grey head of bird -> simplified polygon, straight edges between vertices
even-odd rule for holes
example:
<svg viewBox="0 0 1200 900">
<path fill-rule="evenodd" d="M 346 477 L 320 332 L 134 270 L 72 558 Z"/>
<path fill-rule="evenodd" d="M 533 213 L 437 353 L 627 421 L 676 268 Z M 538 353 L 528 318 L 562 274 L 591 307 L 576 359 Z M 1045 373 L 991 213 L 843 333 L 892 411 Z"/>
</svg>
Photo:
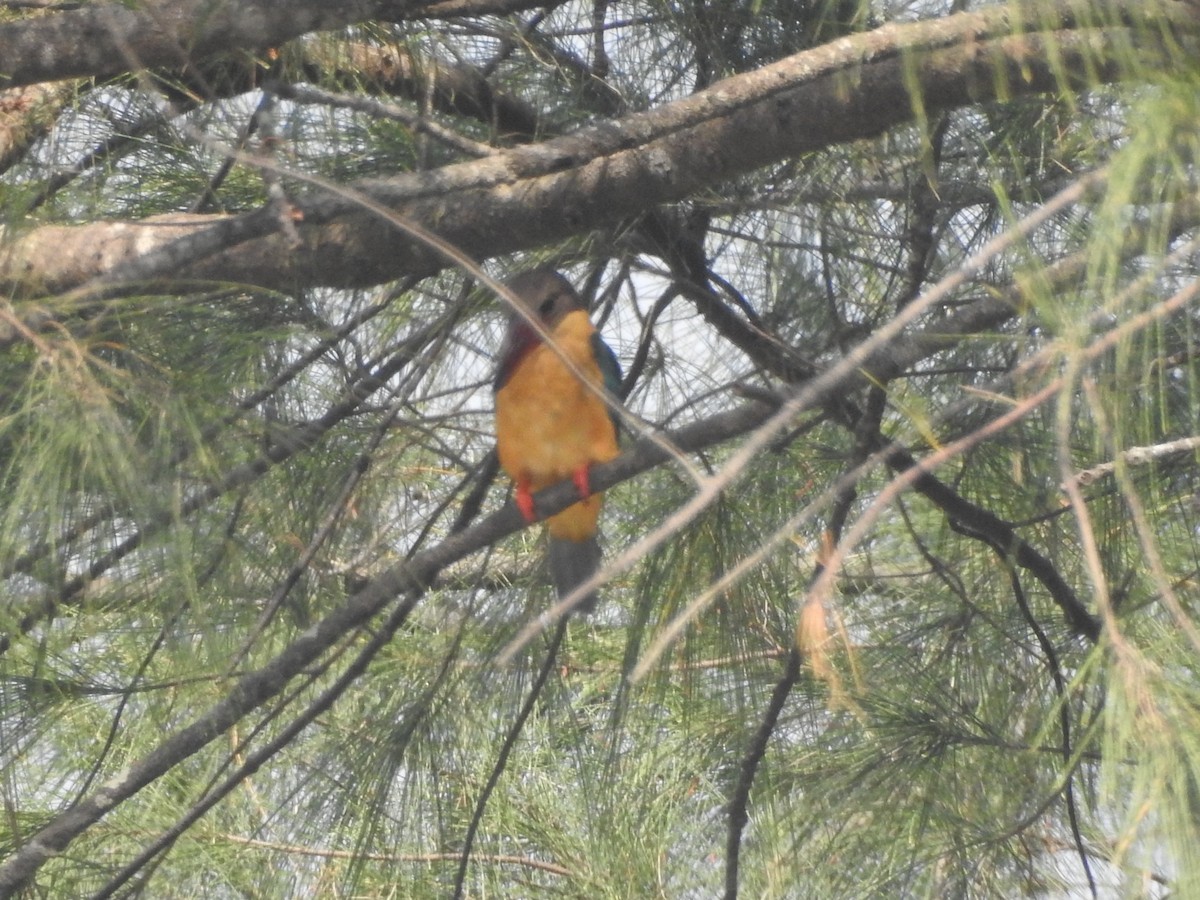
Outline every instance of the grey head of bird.
<svg viewBox="0 0 1200 900">
<path fill-rule="evenodd" d="M 575 310 L 586 309 L 586 305 L 572 286 L 562 275 L 552 269 L 536 269 L 518 274 L 504 283 L 517 298 L 528 312 L 535 316 L 545 328 L 552 329 L 564 316 Z"/>
</svg>

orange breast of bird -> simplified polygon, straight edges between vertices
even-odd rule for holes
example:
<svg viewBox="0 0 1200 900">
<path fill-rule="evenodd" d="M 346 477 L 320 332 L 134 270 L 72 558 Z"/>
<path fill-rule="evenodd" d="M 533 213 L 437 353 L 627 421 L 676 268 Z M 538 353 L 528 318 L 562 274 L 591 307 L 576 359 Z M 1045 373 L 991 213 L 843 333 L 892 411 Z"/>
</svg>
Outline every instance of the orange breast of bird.
<svg viewBox="0 0 1200 900">
<path fill-rule="evenodd" d="M 533 492 L 571 477 L 582 466 L 607 462 L 620 455 L 615 430 L 607 406 L 570 371 L 556 352 L 541 342 L 523 357 L 496 396 L 497 450 L 501 466 L 515 481 L 527 480 Z M 555 345 L 597 389 L 603 391 L 603 378 L 592 351 L 591 337 L 595 330 L 584 310 L 575 310 L 564 316 L 552 333 Z M 548 519 L 551 535 L 576 542 L 595 534 L 601 503 L 600 495 L 593 495 Z"/>
</svg>

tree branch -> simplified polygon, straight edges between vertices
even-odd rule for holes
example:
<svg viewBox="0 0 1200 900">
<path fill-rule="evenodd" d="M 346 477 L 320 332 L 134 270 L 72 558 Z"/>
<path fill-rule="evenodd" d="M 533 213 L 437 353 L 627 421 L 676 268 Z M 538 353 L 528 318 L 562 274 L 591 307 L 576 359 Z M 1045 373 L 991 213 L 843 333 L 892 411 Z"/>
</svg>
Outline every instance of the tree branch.
<svg viewBox="0 0 1200 900">
<path fill-rule="evenodd" d="M 137 4 L 102 2 L 40 18 L 31 18 L 0 24 L 0 57 L 3 61 L 3 84 L 8 87 L 78 77 L 107 78 L 143 68 L 183 68 L 203 62 L 206 58 L 238 51 L 257 51 L 273 47 L 310 32 L 332 30 L 372 20 L 394 21 L 510 13 L 549 5 L 535 0 L 478 0 L 470 3 L 451 3 L 434 0 L 295 0 L 240 0 L 236 3 L 214 3 L 209 0 L 150 0 Z"/>
<path fill-rule="evenodd" d="M 1119 454 L 1118 461 L 1102 463 L 1074 474 L 1073 480 L 1079 485 L 1087 486 L 1104 477 L 1111 476 L 1116 472 L 1118 465 L 1131 466 L 1145 465 L 1167 459 L 1195 453 L 1200 447 L 1200 436 L 1191 436 L 1151 446 L 1131 447 Z"/>
<path fill-rule="evenodd" d="M 662 203 L 676 201 L 732 177 L 802 153 L 879 134 L 914 117 L 910 85 L 917 85 L 926 115 L 986 100 L 1060 90 L 1063 77 L 1092 84 L 1126 77 L 1119 60 L 1133 45 L 1145 60 L 1162 47 L 1164 29 L 1181 38 L 1198 30 L 1200 14 L 1190 5 L 1125 1 L 1099 4 L 1149 27 L 1080 27 L 1069 3 L 1039 3 L 1026 18 L 1007 6 L 925 22 L 888 26 L 801 53 L 750 73 L 732 77 L 684 100 L 485 159 L 328 190 L 297 202 L 306 247 L 295 252 L 260 212 L 233 218 L 174 216 L 135 223 L 97 223 L 76 227 L 47 226 L 9 240 L 0 257 L 0 289 L 17 293 L 62 292 L 92 281 L 146 280 L 167 275 L 295 290 L 297 285 L 366 286 L 409 274 L 431 274 L 448 264 L 439 252 L 395 228 L 381 226 L 379 214 L 362 210 L 362 198 L 381 204 L 478 260 L 530 248 L 615 223 Z"/>
</svg>

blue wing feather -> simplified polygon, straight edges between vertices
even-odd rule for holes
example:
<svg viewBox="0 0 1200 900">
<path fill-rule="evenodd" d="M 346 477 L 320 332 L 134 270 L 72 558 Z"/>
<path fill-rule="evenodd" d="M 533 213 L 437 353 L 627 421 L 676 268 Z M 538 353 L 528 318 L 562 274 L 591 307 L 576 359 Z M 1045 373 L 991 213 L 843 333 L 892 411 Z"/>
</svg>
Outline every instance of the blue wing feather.
<svg viewBox="0 0 1200 900">
<path fill-rule="evenodd" d="M 605 388 L 615 398 L 619 398 L 623 375 L 619 362 L 615 354 L 597 331 L 591 337 L 592 352 L 602 374 Z M 619 421 L 617 416 L 609 411 L 615 427 L 619 432 Z"/>
<path fill-rule="evenodd" d="M 615 354 L 603 339 L 597 331 L 591 338 L 592 349 L 596 361 L 602 373 L 606 389 L 615 395 L 619 395 L 623 375 L 619 362 Z"/>
</svg>

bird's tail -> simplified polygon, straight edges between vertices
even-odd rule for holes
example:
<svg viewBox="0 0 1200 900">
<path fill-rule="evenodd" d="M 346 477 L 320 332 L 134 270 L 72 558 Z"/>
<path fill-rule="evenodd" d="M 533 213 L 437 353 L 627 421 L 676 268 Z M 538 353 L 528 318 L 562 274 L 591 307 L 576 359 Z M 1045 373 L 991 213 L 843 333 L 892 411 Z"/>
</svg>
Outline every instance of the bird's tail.
<svg viewBox="0 0 1200 900">
<path fill-rule="evenodd" d="M 550 573 L 560 599 L 566 596 L 595 573 L 600 567 L 602 556 L 600 545 L 594 535 L 584 540 L 578 541 L 551 536 L 549 542 L 548 556 Z M 594 609 L 598 600 L 597 592 L 592 592 L 583 598 L 575 608 L 578 612 L 587 613 Z"/>
</svg>

